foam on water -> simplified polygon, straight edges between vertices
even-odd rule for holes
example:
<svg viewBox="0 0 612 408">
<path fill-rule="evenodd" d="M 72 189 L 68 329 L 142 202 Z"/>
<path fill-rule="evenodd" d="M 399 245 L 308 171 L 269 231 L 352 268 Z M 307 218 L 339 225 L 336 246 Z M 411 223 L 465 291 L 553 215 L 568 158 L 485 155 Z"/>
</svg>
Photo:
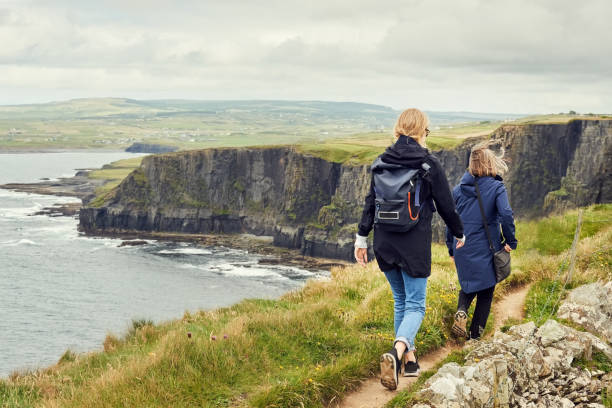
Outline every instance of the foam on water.
<svg viewBox="0 0 612 408">
<path fill-rule="evenodd" d="M 204 249 L 200 248 L 179 248 L 175 249 L 167 249 L 156 252 L 159 254 L 168 254 L 173 255 L 171 254 L 192 255 L 209 255 L 213 253 L 211 250 Z"/>
<path fill-rule="evenodd" d="M 257 266 L 255 263 L 224 263 L 209 267 L 209 269 L 213 272 L 228 276 L 249 277 L 262 277 L 282 279 L 287 279 L 286 277 L 271 269 Z"/>
<path fill-rule="evenodd" d="M 21 240 L 16 240 L 8 241 L 0 243 L 0 245 L 9 247 L 13 247 L 23 245 L 38 245 L 37 243 L 28 239 L 19 239 Z"/>
</svg>

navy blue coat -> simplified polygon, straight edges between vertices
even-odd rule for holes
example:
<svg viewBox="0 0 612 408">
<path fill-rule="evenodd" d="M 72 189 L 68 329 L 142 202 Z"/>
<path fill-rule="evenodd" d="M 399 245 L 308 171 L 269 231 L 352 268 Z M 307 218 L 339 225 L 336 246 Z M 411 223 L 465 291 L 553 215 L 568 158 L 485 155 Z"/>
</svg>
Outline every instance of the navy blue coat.
<svg viewBox="0 0 612 408">
<path fill-rule="evenodd" d="M 496 282 L 493 261 L 493 257 L 483 225 L 481 214 L 474 184 L 476 179 L 467 171 L 461 179 L 460 184 L 453 189 L 453 196 L 457 210 L 463 222 L 466 239 L 465 245 L 459 249 L 454 248 L 456 243 L 448 229 L 446 242 L 450 255 L 454 257 L 460 284 L 462 289 L 466 293 L 472 293 L 495 286 Z M 507 243 L 512 249 L 516 249 L 517 245 L 513 215 L 508 199 L 507 192 L 500 176 L 494 177 L 481 177 L 477 178 L 488 226 L 495 251 L 499 250 Z"/>
</svg>

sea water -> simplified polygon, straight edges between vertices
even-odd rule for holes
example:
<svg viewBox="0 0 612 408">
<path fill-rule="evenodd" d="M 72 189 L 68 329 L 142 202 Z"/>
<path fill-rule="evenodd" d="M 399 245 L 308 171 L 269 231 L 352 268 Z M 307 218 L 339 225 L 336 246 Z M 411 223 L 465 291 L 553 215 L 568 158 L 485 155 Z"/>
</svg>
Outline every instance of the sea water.
<svg viewBox="0 0 612 408">
<path fill-rule="evenodd" d="M 48 196 L 15 192 L 0 189 L 0 378 L 13 372 L 34 369 L 54 364 L 67 349 L 82 352 L 100 349 L 106 335 L 110 333 L 120 335 L 126 331 L 134 319 L 148 319 L 158 322 L 181 317 L 186 310 L 209 309 L 233 304 L 245 298 L 273 298 L 302 285 L 306 279 L 322 274 L 282 265 L 259 265 L 258 260 L 262 257 L 243 250 L 148 240 L 145 246 L 119 246 L 123 241 L 118 239 L 86 237 L 77 232 L 77 218 L 31 214 L 56 203 L 79 202 L 76 198 Z M 0 154 L 0 184 L 16 182 L 34 182 L 42 178 L 54 178 L 74 175 L 75 169 L 95 167 L 120 159 L 136 156 L 124 152 L 104 153 L 63 152 L 53 153 Z"/>
</svg>

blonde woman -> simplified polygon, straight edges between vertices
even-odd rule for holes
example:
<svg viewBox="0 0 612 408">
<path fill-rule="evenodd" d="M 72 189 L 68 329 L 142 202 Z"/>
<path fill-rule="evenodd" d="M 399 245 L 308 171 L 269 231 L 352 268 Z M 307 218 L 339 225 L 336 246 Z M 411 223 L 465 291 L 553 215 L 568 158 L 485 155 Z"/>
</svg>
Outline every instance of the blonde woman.
<svg viewBox="0 0 612 408">
<path fill-rule="evenodd" d="M 458 300 L 458 306 L 452 331 L 458 337 L 479 338 L 484 330 L 489 314 L 496 282 L 492 253 L 484 226 L 483 219 L 478 199 L 476 185 L 480 193 L 487 226 L 490 233 L 494 251 L 498 251 L 503 247 L 508 253 L 517 247 L 513 212 L 509 204 L 507 193 L 501 177 L 508 169 L 502 155 L 498 157 L 489 147 L 491 142 L 483 142 L 473 147 L 469 161 L 469 168 L 453 191 L 453 195 L 457 209 L 465 226 L 465 233 L 467 237 L 467 244 L 459 250 L 453 246 L 452 232 L 447 229 L 447 244 L 450 256 L 454 259 L 461 288 Z M 477 299 L 469 333 L 466 328 L 468 310 L 474 298 Z"/>
<path fill-rule="evenodd" d="M 392 349 L 381 356 L 381 384 L 392 390 L 397 388 L 400 370 L 407 376 L 418 376 L 419 367 L 415 354 L 415 338 L 425 313 L 426 284 L 431 271 L 432 214 L 437 209 L 457 241 L 456 247 L 461 247 L 465 241 L 462 222 L 456 211 L 446 176 L 438 159 L 427 150 L 425 141 L 429 132 L 427 115 L 417 109 L 407 109 L 400 115 L 394 128 L 395 142 L 371 165 L 372 179 L 370 191 L 365 200 L 365 204 L 355 243 L 355 258 L 363 267 L 367 261 L 367 236 L 374 227 L 374 252 L 379 267 L 385 275 L 391 287 L 394 301 L 394 326 L 395 338 Z"/>
</svg>

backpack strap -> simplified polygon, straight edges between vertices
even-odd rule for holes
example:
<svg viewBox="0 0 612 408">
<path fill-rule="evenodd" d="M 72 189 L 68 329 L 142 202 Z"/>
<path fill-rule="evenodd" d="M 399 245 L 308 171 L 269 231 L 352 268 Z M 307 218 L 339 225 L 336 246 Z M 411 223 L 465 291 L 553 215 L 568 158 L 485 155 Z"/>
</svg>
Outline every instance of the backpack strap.
<svg viewBox="0 0 612 408">
<path fill-rule="evenodd" d="M 423 162 L 421 166 L 421 167 L 424 171 L 421 175 L 421 177 L 418 177 L 416 184 L 415 193 L 415 207 L 419 207 L 421 204 L 420 200 L 420 196 L 421 184 L 423 177 L 427 177 L 429 169 L 431 168 L 427 163 Z"/>
</svg>

